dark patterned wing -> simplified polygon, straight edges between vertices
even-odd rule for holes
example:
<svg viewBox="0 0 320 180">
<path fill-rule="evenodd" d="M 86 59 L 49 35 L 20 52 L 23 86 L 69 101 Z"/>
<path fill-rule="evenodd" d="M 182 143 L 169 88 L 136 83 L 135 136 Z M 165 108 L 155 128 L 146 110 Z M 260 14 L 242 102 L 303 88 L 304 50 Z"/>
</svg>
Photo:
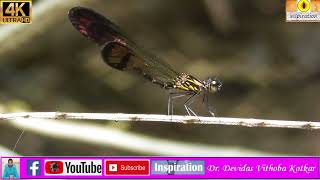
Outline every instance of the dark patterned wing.
<svg viewBox="0 0 320 180">
<path fill-rule="evenodd" d="M 102 47 L 102 56 L 105 62 L 112 67 L 120 70 L 138 73 L 142 75 L 147 79 L 157 84 L 165 86 L 172 84 L 174 78 L 176 78 L 179 74 L 173 70 L 170 66 L 151 54 L 137 47 L 137 45 L 128 39 L 120 30 L 117 26 L 103 16 L 89 9 L 81 7 L 74 7 L 69 12 L 69 18 L 74 27 L 83 35 L 92 40 Z"/>
<path fill-rule="evenodd" d="M 97 44 L 101 46 L 108 42 L 113 41 L 116 39 L 125 39 L 121 34 L 118 27 L 110 21 L 103 16 L 97 13 L 90 9 L 82 7 L 75 7 L 69 10 L 68 16 L 72 24 L 81 34 L 97 43 Z"/>
</svg>

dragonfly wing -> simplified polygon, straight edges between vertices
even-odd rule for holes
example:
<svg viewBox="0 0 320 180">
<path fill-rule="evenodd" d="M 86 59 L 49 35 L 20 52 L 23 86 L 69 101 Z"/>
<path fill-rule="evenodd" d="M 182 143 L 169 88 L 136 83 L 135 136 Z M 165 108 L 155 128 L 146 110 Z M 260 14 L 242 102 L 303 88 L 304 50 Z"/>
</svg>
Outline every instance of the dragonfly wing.
<svg viewBox="0 0 320 180">
<path fill-rule="evenodd" d="M 118 42 L 109 42 L 103 47 L 102 52 L 102 56 L 105 62 L 110 66 L 116 69 L 123 71 L 133 72 L 141 75 L 148 80 L 165 87 L 172 86 L 174 78 L 178 76 L 178 74 L 170 68 L 170 66 L 157 59 L 152 60 L 148 59 L 150 56 L 146 57 L 146 55 L 142 54 L 137 50 L 133 50 L 126 45 L 124 45 Z"/>
<path fill-rule="evenodd" d="M 113 23 L 103 16 L 90 9 L 82 7 L 75 7 L 69 10 L 68 16 L 72 24 L 81 34 L 97 43 L 98 45 L 102 45 L 110 41 L 113 41 L 120 38 L 125 39 L 120 32 L 118 27 Z"/>
<path fill-rule="evenodd" d="M 74 7 L 69 12 L 69 18 L 74 27 L 83 35 L 92 40 L 102 47 L 102 55 L 105 62 L 112 67 L 124 71 L 132 71 L 142 75 L 147 79 L 155 83 L 165 86 L 169 83 L 172 83 L 174 78 L 180 75 L 172 69 L 169 65 L 138 47 L 135 43 L 125 36 L 116 25 L 106 18 L 90 9 L 82 7 Z"/>
</svg>

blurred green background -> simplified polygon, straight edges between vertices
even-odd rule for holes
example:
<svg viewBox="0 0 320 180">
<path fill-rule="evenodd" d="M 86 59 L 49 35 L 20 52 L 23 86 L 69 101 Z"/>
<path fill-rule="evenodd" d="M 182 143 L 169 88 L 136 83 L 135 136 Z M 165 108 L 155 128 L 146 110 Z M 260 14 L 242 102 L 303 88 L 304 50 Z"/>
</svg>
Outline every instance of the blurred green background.
<svg viewBox="0 0 320 180">
<path fill-rule="evenodd" d="M 171 64 L 179 72 L 185 72 L 202 79 L 209 77 L 217 77 L 223 81 L 222 93 L 210 96 L 210 101 L 216 109 L 218 116 L 229 117 L 315 121 L 319 121 L 320 108 L 318 104 L 320 87 L 320 63 L 319 58 L 320 26 L 316 23 L 285 23 L 285 1 L 255 0 L 246 1 L 226 0 L 143 0 L 50 1 L 33 1 L 33 21 L 31 25 L 0 25 L 0 109 L 2 113 L 9 112 L 32 111 L 87 112 L 126 113 L 167 114 L 168 92 L 138 76 L 134 76 L 115 70 L 104 64 L 100 55 L 99 47 L 84 37 L 73 28 L 67 17 L 68 10 L 76 5 L 92 8 L 117 24 L 139 45 Z M 120 122 L 72 121 L 75 127 L 82 123 L 97 126 L 101 128 L 111 128 L 121 132 L 130 134 L 128 142 L 136 135 L 147 138 L 154 144 L 158 142 L 177 142 L 165 147 L 169 149 L 182 148 L 179 143 L 184 143 L 199 148 L 203 146 L 216 151 L 208 151 L 207 155 L 256 155 L 252 151 L 262 155 L 278 154 L 285 155 L 320 155 L 319 131 L 271 128 L 253 128 L 222 126 L 140 122 Z M 123 140 L 123 147 L 106 143 L 102 144 L 70 138 L 64 138 L 64 134 L 42 133 L 28 128 L 17 145 L 16 152 L 22 155 L 162 155 L 154 150 L 139 152 Z M 4 120 L 0 125 L 0 145 L 7 150 L 12 149 L 23 127 Z M 199 115 L 208 116 L 200 101 L 192 106 Z M 174 114 L 186 114 L 183 105 L 184 100 L 179 100 Z M 89 133 L 95 136 L 95 130 L 88 127 L 88 132 L 83 131 L 78 133 Z M 55 129 L 51 126 L 42 126 L 43 131 Z M 191 155 L 199 155 L 196 149 Z M 71 123 L 65 120 L 58 123 Z M 114 139 L 112 134 L 107 138 Z"/>
</svg>

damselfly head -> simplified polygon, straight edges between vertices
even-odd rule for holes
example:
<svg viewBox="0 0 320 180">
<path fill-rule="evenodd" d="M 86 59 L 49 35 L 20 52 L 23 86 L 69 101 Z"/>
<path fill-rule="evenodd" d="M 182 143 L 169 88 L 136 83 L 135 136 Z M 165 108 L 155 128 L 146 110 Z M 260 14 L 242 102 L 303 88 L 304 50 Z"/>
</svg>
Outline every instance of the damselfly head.
<svg viewBox="0 0 320 180">
<path fill-rule="evenodd" d="M 222 86 L 222 82 L 219 79 L 215 78 L 212 80 L 210 77 L 208 80 L 204 81 L 206 89 L 210 92 L 213 93 L 219 92 L 220 91 Z"/>
</svg>

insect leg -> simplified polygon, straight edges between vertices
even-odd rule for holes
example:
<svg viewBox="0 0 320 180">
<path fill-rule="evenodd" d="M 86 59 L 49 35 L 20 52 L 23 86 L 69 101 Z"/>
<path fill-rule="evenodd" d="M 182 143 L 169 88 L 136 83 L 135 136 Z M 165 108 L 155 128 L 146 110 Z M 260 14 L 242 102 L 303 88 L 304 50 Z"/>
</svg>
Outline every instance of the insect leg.
<svg viewBox="0 0 320 180">
<path fill-rule="evenodd" d="M 206 107 L 208 112 L 213 116 L 215 117 L 216 112 L 215 114 L 215 108 L 213 106 L 209 105 L 208 99 L 208 95 L 206 94 L 205 93 L 203 99 L 203 103 L 204 103 Z"/>
<path fill-rule="evenodd" d="M 190 106 L 194 101 L 199 94 L 198 93 L 194 93 L 184 104 L 186 110 L 191 117 L 190 111 L 194 116 L 196 116 L 197 117 L 196 113 L 190 108 Z"/>
<path fill-rule="evenodd" d="M 168 105 L 168 115 L 173 115 L 173 103 L 176 98 L 183 97 L 190 95 L 192 94 L 189 92 L 172 92 L 169 94 Z"/>
</svg>

